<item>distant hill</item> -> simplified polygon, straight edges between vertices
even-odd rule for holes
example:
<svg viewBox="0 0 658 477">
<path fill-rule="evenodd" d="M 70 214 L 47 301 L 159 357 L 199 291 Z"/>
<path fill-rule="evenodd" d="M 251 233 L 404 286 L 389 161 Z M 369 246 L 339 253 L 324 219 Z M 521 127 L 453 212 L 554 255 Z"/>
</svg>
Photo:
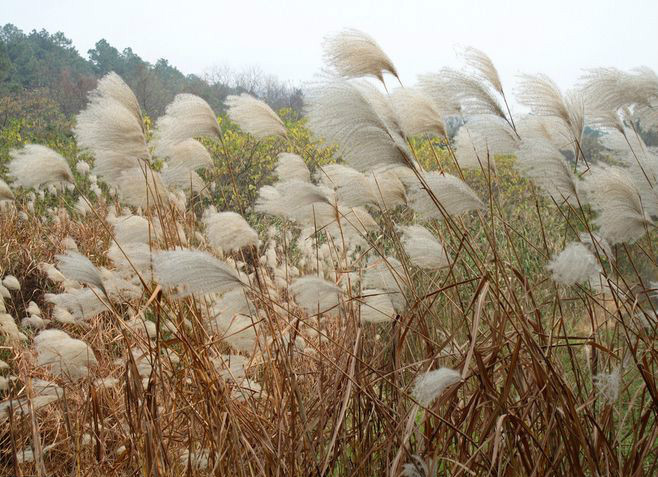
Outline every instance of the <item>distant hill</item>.
<svg viewBox="0 0 658 477">
<path fill-rule="evenodd" d="M 78 112 L 85 104 L 87 93 L 94 88 L 98 78 L 111 71 L 118 73 L 134 91 L 143 110 L 152 117 L 160 116 L 176 94 L 186 92 L 202 96 L 218 114 L 224 111 L 223 102 L 227 95 L 246 91 L 259 97 L 276 109 L 286 107 L 300 112 L 302 105 L 302 93 L 300 88 L 294 87 L 256 70 L 240 74 L 224 71 L 220 74 L 203 78 L 196 75 L 185 75 L 163 58 L 152 64 L 144 60 L 130 48 L 120 51 L 103 39 L 99 40 L 85 58 L 74 48 L 70 39 L 60 32 L 52 33 L 42 30 L 25 33 L 12 24 L 7 24 L 0 28 L 0 98 L 11 96 L 13 101 L 24 96 L 33 99 L 35 95 L 42 96 L 55 102 L 62 113 L 69 116 Z"/>
</svg>

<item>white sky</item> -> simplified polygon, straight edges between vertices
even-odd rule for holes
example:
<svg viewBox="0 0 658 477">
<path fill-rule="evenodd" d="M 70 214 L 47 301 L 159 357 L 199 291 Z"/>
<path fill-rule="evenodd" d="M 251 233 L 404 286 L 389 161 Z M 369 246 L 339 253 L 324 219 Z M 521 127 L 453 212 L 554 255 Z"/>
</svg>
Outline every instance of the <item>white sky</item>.
<svg viewBox="0 0 658 477">
<path fill-rule="evenodd" d="M 358 28 L 371 34 L 393 60 L 405 84 L 413 84 L 417 75 L 460 64 L 456 54 L 460 46 L 474 46 L 486 52 L 498 67 L 504 83 L 512 86 L 517 73 L 546 73 L 564 88 L 574 85 L 583 68 L 599 66 L 614 66 L 624 69 L 645 65 L 658 71 L 658 0 L 448 0 L 386 0 L 280 0 L 276 1 L 230 0 L 0 0 L 0 25 L 9 22 L 26 31 L 44 28 L 51 32 L 63 31 L 83 56 L 101 37 L 120 50 L 128 46 L 145 60 L 153 62 L 162 57 L 185 73 L 202 73 L 217 65 L 227 65 L 234 69 L 255 66 L 284 80 L 302 83 L 312 79 L 322 66 L 321 42 L 324 36 L 346 27 Z"/>
</svg>

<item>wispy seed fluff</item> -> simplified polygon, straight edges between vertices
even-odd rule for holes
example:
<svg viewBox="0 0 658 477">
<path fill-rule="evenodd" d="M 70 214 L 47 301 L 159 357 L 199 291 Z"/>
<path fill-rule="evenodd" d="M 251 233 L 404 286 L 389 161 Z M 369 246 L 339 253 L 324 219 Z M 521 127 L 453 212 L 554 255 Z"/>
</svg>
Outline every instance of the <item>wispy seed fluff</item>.
<svg viewBox="0 0 658 477">
<path fill-rule="evenodd" d="M 68 279 L 99 288 L 104 291 L 104 287 L 100 271 L 92 263 L 88 258 L 77 252 L 70 251 L 65 254 L 56 256 L 57 262 L 57 267 L 62 274 Z"/>
<path fill-rule="evenodd" d="M 334 79 L 318 86 L 309 91 L 307 99 L 307 114 L 310 129 L 318 136 L 338 145 L 339 151 L 346 162 L 356 169 L 362 171 L 372 170 L 378 167 L 408 165 L 413 162 L 410 152 L 396 125 L 388 115 L 391 112 L 384 107 L 389 101 L 371 86 L 356 82 Z"/>
<path fill-rule="evenodd" d="M 259 246 L 258 234 L 247 222 L 240 214 L 233 212 L 226 212 L 218 213 L 210 211 L 204 218 L 206 229 L 206 235 L 209 243 L 218 249 L 229 253 L 250 246 Z"/>
<path fill-rule="evenodd" d="M 308 314 L 312 315 L 326 312 L 334 308 L 338 305 L 342 291 L 338 286 L 325 280 L 315 276 L 306 276 L 297 279 L 290 285 L 290 291 L 296 301 Z"/>
<path fill-rule="evenodd" d="M 361 31 L 354 29 L 346 29 L 340 33 L 327 37 L 324 44 L 325 59 L 329 65 L 335 69 L 338 74 L 346 78 L 354 78 L 368 76 L 374 77 L 383 82 L 383 73 L 388 72 L 397 78 L 398 74 L 393 63 L 372 37 Z"/>
<path fill-rule="evenodd" d="M 428 407 L 450 386 L 459 382 L 461 379 L 460 373 L 452 369 L 446 368 L 441 368 L 423 373 L 416 378 L 412 394 L 415 400 L 423 407 Z"/>
<path fill-rule="evenodd" d="M 8 290 L 19 291 L 21 287 L 20 283 L 16 277 L 12 275 L 7 275 L 3 278 L 2 283 Z"/>
<path fill-rule="evenodd" d="M 597 276 L 600 270 L 600 266 L 596 258 L 588 248 L 584 244 L 577 242 L 572 242 L 561 252 L 553 257 L 547 267 L 552 274 L 553 280 L 562 285 L 569 286 L 587 281 L 592 277 Z"/>
<path fill-rule="evenodd" d="M 644 208 L 638 191 L 627 172 L 617 167 L 602 167 L 593 170 L 585 182 L 588 200 L 598 214 L 594 221 L 599 227 L 599 233 L 612 245 L 625 242 L 631 243 L 640 238 L 645 232 L 651 221 Z"/>
<path fill-rule="evenodd" d="M 239 95 L 234 95 L 228 96 L 225 102 L 228 107 L 228 115 L 230 119 L 239 125 L 241 129 L 259 139 L 262 139 L 268 136 L 286 136 L 286 129 L 284 123 L 276 113 L 264 102 L 246 93 Z"/>
<path fill-rule="evenodd" d="M 50 329 L 40 332 L 34 339 L 35 346 L 37 353 L 37 362 L 39 366 L 48 366 L 54 374 L 66 376 L 72 379 L 78 379 L 89 375 L 89 368 L 97 363 L 93 350 L 84 342 L 80 340 L 72 338 L 62 330 Z"/>
<path fill-rule="evenodd" d="M 477 116 L 470 116 L 465 124 L 460 128 L 455 137 L 455 156 L 461 168 L 473 168 L 490 167 L 495 170 L 495 157 L 499 155 L 510 155 L 515 153 L 519 146 L 519 138 L 508 122 L 497 116 L 489 115 L 481 115 Z"/>
<path fill-rule="evenodd" d="M 205 252 L 185 249 L 185 250 L 154 252 L 153 257 L 153 266 L 159 282 L 163 287 L 168 289 L 179 288 L 179 296 L 183 297 L 193 294 L 223 293 L 243 284 L 234 268 Z"/>
<path fill-rule="evenodd" d="M 361 297 L 358 299 L 359 303 L 360 317 L 361 321 L 371 323 L 379 323 L 392 321 L 397 314 L 391 300 L 391 293 L 380 289 L 366 289 L 361 291 Z"/>
<path fill-rule="evenodd" d="M 402 236 L 402 243 L 405 251 L 414 265 L 426 269 L 435 270 L 443 268 L 449 265 L 449 258 L 444 248 L 429 230 L 419 225 L 402 226 L 403 238 Z"/>
<path fill-rule="evenodd" d="M 9 186 L 8 186 L 4 180 L 0 179 L 0 202 L 3 201 L 9 201 L 14 200 L 14 195 L 12 191 Z"/>
<path fill-rule="evenodd" d="M 185 93 L 176 95 L 173 102 L 168 105 L 163 116 L 157 121 L 154 136 L 155 150 L 156 154 L 162 157 L 168 157 L 176 154 L 176 146 L 185 141 L 197 137 L 218 137 L 221 133 L 216 115 L 206 101 L 195 95 Z"/>
<path fill-rule="evenodd" d="M 275 169 L 275 173 L 280 182 L 294 180 L 306 182 L 310 182 L 310 173 L 303 159 L 298 154 L 283 152 L 279 154 L 277 165 Z"/>
<path fill-rule="evenodd" d="M 16 184 L 25 188 L 32 188 L 50 184 L 67 182 L 68 183 L 73 183 L 73 176 L 67 161 L 61 155 L 49 148 L 41 145 L 31 144 L 27 144 L 24 148 L 11 150 L 9 154 L 12 159 L 8 164 L 9 176 L 15 180 Z"/>
<path fill-rule="evenodd" d="M 422 90 L 411 88 L 398 88 L 393 93 L 391 97 L 392 103 L 399 119 L 399 123 L 402 130 L 407 137 L 425 134 L 437 136 L 442 138 L 446 136 L 445 128 L 441 113 L 430 97 L 425 94 Z"/>
<path fill-rule="evenodd" d="M 117 186 L 122 171 L 138 166 L 141 161 L 148 160 L 150 156 L 147 147 L 139 103 L 131 90 L 116 73 L 109 73 L 99 81 L 96 89 L 90 93 L 87 108 L 78 114 L 74 132 L 79 146 L 92 152 L 95 158 L 94 165 L 94 173 L 113 186 Z"/>
<path fill-rule="evenodd" d="M 484 208 L 484 205 L 475 192 L 464 182 L 458 178 L 449 174 L 443 174 L 434 171 L 423 174 L 424 179 L 434 197 L 442 207 L 443 211 L 438 207 L 428 192 L 418 180 L 410 187 L 409 196 L 411 206 L 422 218 L 433 218 L 440 219 L 444 218 L 444 212 L 448 215 L 456 215 Z"/>
<path fill-rule="evenodd" d="M 593 383 L 597 392 L 607 403 L 612 404 L 616 402 L 619 396 L 621 381 L 621 368 L 618 367 L 609 373 L 600 373 L 594 376 L 593 377 Z"/>
<path fill-rule="evenodd" d="M 550 197 L 558 204 L 567 203 L 578 207 L 578 182 L 570 167 L 566 162 L 563 155 L 557 147 L 549 141 L 538 138 L 533 138 L 529 141 L 523 141 L 516 164 L 517 169 L 526 177 L 533 181 L 542 191 L 546 195 Z"/>
</svg>

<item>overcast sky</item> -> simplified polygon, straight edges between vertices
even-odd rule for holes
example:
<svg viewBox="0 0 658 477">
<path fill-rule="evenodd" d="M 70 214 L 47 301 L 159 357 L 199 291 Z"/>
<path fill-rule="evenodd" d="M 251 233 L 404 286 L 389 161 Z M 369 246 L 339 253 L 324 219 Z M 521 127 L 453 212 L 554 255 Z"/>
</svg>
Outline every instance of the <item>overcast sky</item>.
<svg viewBox="0 0 658 477">
<path fill-rule="evenodd" d="M 461 64 L 456 54 L 461 46 L 474 46 L 483 50 L 493 59 L 505 83 L 513 83 L 517 73 L 546 73 L 565 88 L 573 85 L 584 67 L 614 66 L 624 69 L 645 65 L 658 71 L 658 0 L 511 0 L 451 1 L 389 0 L 264 0 L 260 1 L 238 0 L 0 0 L 0 24 L 12 23 L 25 31 L 44 28 L 51 32 L 63 31 L 83 56 L 102 37 L 119 49 L 130 47 L 145 60 L 153 62 L 162 57 L 185 73 L 202 73 L 217 65 L 227 65 L 237 70 L 256 65 L 266 72 L 299 84 L 312 79 L 322 66 L 321 42 L 325 35 L 347 27 L 357 28 L 372 34 L 392 59 L 406 84 L 413 83 L 417 75 Z"/>
</svg>

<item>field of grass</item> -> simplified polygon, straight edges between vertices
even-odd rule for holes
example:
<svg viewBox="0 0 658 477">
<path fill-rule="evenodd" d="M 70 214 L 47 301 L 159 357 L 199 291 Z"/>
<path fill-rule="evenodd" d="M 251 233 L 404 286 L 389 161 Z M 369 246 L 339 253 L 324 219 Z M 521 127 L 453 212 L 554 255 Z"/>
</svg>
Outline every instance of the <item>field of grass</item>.
<svg viewBox="0 0 658 477">
<path fill-rule="evenodd" d="M 654 476 L 658 471 L 658 404 L 655 294 L 658 155 L 642 133 L 657 129 L 658 79 L 652 71 L 593 70 L 580 90 L 562 94 L 547 77 L 527 77 L 516 100 L 532 113 L 513 117 L 494 66 L 482 52 L 468 49 L 465 71 L 446 70 L 420 78 L 418 86 L 396 89 L 396 67 L 366 34 L 347 30 L 326 42 L 327 60 L 335 74 L 307 93 L 307 117 L 297 118 L 247 95 L 228 97 L 228 117 L 218 117 L 202 99 L 180 94 L 156 122 L 143 115 L 131 90 L 114 73 L 103 78 L 66 134 L 51 134 L 40 124 L 10 123 L 0 135 L 0 266 L 0 475 L 476 476 Z M 584 137 L 586 126 L 599 130 L 601 146 L 594 159 Z M 447 133 L 447 117 L 465 123 L 455 135 Z"/>
</svg>

